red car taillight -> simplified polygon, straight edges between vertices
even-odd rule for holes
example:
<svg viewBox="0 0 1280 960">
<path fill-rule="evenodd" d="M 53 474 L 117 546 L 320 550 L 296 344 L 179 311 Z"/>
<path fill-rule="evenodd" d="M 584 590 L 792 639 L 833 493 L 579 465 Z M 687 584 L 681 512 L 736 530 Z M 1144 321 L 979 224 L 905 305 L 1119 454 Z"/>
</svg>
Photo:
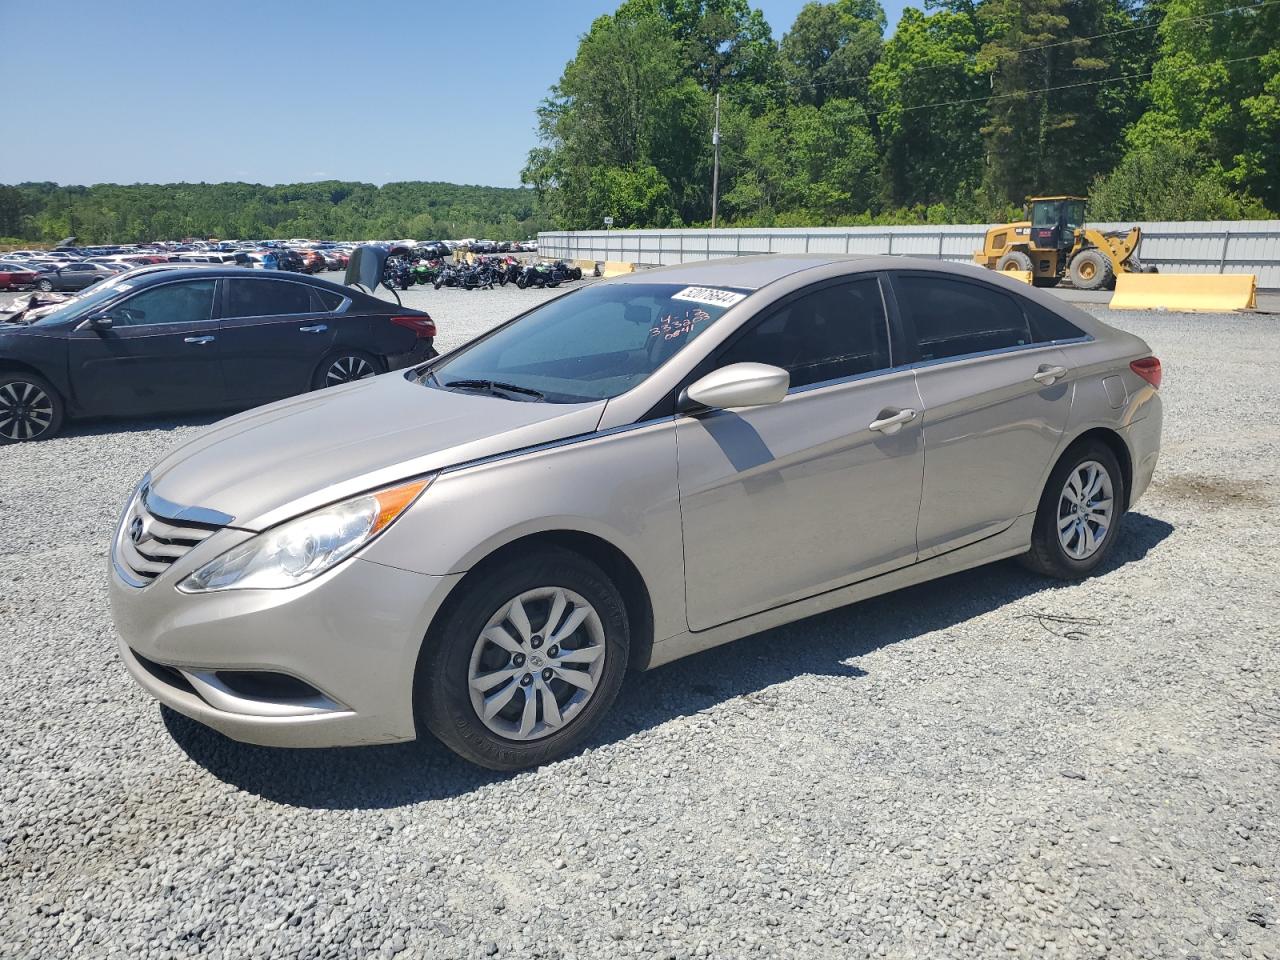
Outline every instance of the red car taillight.
<svg viewBox="0 0 1280 960">
<path fill-rule="evenodd" d="M 1156 388 L 1160 387 L 1162 380 L 1162 367 L 1159 358 L 1152 356 L 1130 362 L 1130 367 L 1132 371 Z"/>
<path fill-rule="evenodd" d="M 427 316 L 391 316 L 391 322 L 402 327 L 412 330 L 419 339 L 432 338 L 436 335 L 437 329 L 433 320 Z"/>
</svg>

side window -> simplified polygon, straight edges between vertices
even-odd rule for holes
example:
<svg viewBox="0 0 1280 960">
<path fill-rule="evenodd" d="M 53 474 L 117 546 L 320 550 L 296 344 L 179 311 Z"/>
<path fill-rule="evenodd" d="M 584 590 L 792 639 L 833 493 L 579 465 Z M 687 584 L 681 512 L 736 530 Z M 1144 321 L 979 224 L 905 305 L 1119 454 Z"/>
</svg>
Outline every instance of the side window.
<svg viewBox="0 0 1280 960">
<path fill-rule="evenodd" d="M 1050 342 L 1074 339 L 1085 336 L 1084 332 L 1054 311 L 1029 300 L 1024 300 L 1023 305 L 1030 323 L 1031 332 L 1035 342 Z"/>
<path fill-rule="evenodd" d="M 225 318 L 265 316 L 308 313 L 312 311 L 309 287 L 304 284 L 266 279 L 231 279 L 226 281 L 228 286 Z"/>
<path fill-rule="evenodd" d="M 133 326 L 207 321 L 211 318 L 215 283 L 211 280 L 195 280 L 166 284 L 143 291 L 128 298 L 110 311 L 114 323 Z"/>
<path fill-rule="evenodd" d="M 887 322 L 878 279 L 869 277 L 832 285 L 802 296 L 766 317 L 729 346 L 718 359 L 718 366 L 739 362 L 759 362 L 784 368 L 791 373 L 791 386 L 796 387 L 843 378 L 887 368 L 891 365 Z"/>
<path fill-rule="evenodd" d="M 899 274 L 894 281 L 899 301 L 913 323 L 921 361 L 928 361 L 991 351 L 1031 343 L 1031 337 L 1026 317 L 1017 302 L 1008 295 L 980 284 L 921 274 Z"/>
</svg>

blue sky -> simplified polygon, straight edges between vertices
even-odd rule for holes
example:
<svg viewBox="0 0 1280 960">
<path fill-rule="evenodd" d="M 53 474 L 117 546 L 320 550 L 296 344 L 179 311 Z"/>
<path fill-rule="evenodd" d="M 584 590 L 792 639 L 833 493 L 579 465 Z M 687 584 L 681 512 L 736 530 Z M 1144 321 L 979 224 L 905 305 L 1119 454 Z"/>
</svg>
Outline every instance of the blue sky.
<svg viewBox="0 0 1280 960">
<path fill-rule="evenodd" d="M 4 44 L 2 78 L 9 99 L 26 107 L 0 153 L 0 183 L 50 180 L 61 183 L 209 181 L 290 182 L 331 178 L 375 182 L 419 179 L 515 186 L 527 151 L 534 143 L 535 110 L 595 16 L 615 10 L 618 0 L 485 0 L 475 3 L 376 3 L 371 0 L 307 0 L 303 2 L 131 0 L 125 4 L 63 0 L 52 7 L 23 0 L 0 0 L 0 24 L 6 37 L 29 39 Z M 755 0 L 780 38 L 805 0 Z M 885 2 L 891 30 L 904 2 Z"/>
</svg>

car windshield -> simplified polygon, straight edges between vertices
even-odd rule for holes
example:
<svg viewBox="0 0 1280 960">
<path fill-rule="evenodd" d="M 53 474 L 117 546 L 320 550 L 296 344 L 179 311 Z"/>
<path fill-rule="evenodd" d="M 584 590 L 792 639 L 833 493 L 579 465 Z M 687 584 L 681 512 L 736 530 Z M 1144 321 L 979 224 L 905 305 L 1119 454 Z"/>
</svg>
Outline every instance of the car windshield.
<svg viewBox="0 0 1280 960">
<path fill-rule="evenodd" d="M 33 325 L 51 326 L 81 315 L 132 287 L 128 282 L 128 274 L 121 273 L 104 280 L 94 285 L 85 293 L 75 297 L 51 312 L 33 321 Z"/>
<path fill-rule="evenodd" d="M 419 381 L 434 388 L 482 392 L 512 400 L 543 400 L 556 403 L 590 402 L 615 397 L 637 386 L 748 294 L 744 291 L 657 283 L 619 283 L 587 287 L 553 301 L 504 326 L 426 371 Z"/>
</svg>

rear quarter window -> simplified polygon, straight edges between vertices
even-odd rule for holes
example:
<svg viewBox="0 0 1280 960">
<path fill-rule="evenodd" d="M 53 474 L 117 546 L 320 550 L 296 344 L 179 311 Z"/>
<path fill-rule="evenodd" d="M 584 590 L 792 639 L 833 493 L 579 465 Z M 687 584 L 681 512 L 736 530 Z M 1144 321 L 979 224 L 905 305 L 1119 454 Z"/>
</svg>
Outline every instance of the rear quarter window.
<svg viewBox="0 0 1280 960">
<path fill-rule="evenodd" d="M 1032 335 L 1035 342 L 1052 342 L 1076 339 L 1086 336 L 1085 332 L 1054 311 L 1030 300 L 1023 300 L 1022 303 L 1028 318 Z"/>
</svg>

